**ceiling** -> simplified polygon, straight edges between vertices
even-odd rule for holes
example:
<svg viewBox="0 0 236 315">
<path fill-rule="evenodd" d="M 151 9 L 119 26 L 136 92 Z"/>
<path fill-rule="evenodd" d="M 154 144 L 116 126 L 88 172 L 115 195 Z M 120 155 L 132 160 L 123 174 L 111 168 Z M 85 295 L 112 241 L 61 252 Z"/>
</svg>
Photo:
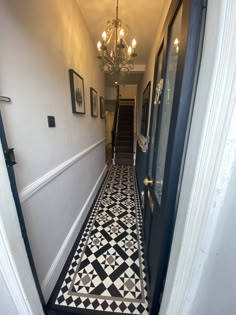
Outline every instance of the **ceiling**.
<svg viewBox="0 0 236 315">
<path fill-rule="evenodd" d="M 138 55 L 136 58 L 135 64 L 146 64 L 149 56 L 150 51 L 152 46 L 155 33 L 156 32 L 161 15 L 165 6 L 165 0 L 119 0 L 119 17 L 122 21 L 124 25 L 128 24 L 129 32 L 127 43 L 131 42 L 134 37 L 137 42 L 137 51 Z M 82 15 L 91 35 L 95 48 L 98 40 L 101 40 L 101 33 L 105 30 L 106 22 L 115 18 L 116 0 L 77 0 Z M 130 81 L 131 78 L 140 78 L 140 76 L 134 76 L 127 79 Z M 134 83 L 133 81 L 128 84 Z"/>
</svg>

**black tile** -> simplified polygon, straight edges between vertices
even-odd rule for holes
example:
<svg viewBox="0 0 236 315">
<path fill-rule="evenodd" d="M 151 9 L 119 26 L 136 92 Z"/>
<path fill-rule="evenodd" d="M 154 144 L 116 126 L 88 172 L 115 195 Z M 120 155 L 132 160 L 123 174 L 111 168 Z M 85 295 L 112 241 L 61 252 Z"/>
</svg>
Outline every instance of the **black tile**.
<svg viewBox="0 0 236 315">
<path fill-rule="evenodd" d="M 97 299 L 95 299 L 92 303 L 94 309 L 96 310 L 96 308 L 100 305 Z"/>
<path fill-rule="evenodd" d="M 108 304 L 105 300 L 101 305 L 104 311 L 105 310 L 106 310 L 108 306 Z"/>
<path fill-rule="evenodd" d="M 132 314 L 136 308 L 135 307 L 132 302 L 128 307 L 128 309 L 129 309 Z"/>
<path fill-rule="evenodd" d="M 128 265 L 124 262 L 110 275 L 110 278 L 113 282 L 128 269 Z"/>
<path fill-rule="evenodd" d="M 97 260 L 96 260 L 92 263 L 94 270 L 95 268 L 96 272 L 99 276 L 102 281 L 106 279 L 107 275 L 107 274 Z"/>
<path fill-rule="evenodd" d="M 106 288 L 103 283 L 100 283 L 99 285 L 90 292 L 90 294 L 95 295 L 101 295 L 106 289 Z"/>
<path fill-rule="evenodd" d="M 115 286 L 113 283 L 108 289 L 109 292 L 111 296 L 116 297 L 122 298 L 123 297 L 119 291 Z"/>
<path fill-rule="evenodd" d="M 91 303 L 89 299 L 88 298 L 84 300 L 86 301 L 83 301 L 83 305 L 87 308 Z"/>
</svg>

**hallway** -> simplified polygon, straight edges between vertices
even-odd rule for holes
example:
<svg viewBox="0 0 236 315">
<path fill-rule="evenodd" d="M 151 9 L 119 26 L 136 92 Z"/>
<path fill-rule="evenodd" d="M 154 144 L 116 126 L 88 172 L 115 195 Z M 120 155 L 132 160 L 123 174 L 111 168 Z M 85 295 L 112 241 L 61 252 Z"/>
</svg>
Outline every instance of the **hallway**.
<svg viewBox="0 0 236 315">
<path fill-rule="evenodd" d="M 75 244 L 58 281 L 49 302 L 49 306 L 50 310 L 69 312 L 81 313 L 81 309 L 86 310 L 91 314 L 91 310 L 108 312 L 112 313 L 139 314 L 148 314 L 147 307 L 147 297 L 142 237 L 142 223 L 141 208 L 137 188 L 135 172 L 133 167 L 129 166 L 112 166 L 109 171 L 90 213 L 86 226 L 82 230 Z"/>
</svg>

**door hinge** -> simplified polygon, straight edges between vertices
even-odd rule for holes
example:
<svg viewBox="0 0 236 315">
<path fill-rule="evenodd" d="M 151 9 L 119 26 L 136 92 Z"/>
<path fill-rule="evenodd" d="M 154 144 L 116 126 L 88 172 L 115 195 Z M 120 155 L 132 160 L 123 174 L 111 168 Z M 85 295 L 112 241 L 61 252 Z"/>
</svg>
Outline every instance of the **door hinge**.
<svg viewBox="0 0 236 315">
<path fill-rule="evenodd" d="M 10 167 L 18 163 L 16 161 L 15 159 L 14 148 L 10 148 L 5 150 L 4 151 L 4 155 L 7 167 Z"/>
</svg>

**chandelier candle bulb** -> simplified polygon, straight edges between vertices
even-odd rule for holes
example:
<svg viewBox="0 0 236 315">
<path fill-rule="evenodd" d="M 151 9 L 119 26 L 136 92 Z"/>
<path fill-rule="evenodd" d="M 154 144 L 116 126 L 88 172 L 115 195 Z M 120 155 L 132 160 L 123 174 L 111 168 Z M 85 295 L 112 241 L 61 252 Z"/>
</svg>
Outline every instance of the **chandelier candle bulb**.
<svg viewBox="0 0 236 315">
<path fill-rule="evenodd" d="M 130 45 L 128 48 L 128 54 L 130 57 L 132 53 L 132 49 Z"/>
<path fill-rule="evenodd" d="M 133 38 L 132 43 L 131 45 L 134 50 L 136 47 L 136 40 L 134 39 Z"/>
<path fill-rule="evenodd" d="M 120 34 L 120 39 L 123 39 L 124 37 L 124 31 L 121 27 Z"/>
<path fill-rule="evenodd" d="M 107 36 L 107 35 L 105 31 L 102 33 L 102 38 L 105 43 Z"/>
<path fill-rule="evenodd" d="M 101 47 L 102 45 L 100 41 L 98 41 L 97 46 L 98 51 L 101 52 Z"/>
</svg>

